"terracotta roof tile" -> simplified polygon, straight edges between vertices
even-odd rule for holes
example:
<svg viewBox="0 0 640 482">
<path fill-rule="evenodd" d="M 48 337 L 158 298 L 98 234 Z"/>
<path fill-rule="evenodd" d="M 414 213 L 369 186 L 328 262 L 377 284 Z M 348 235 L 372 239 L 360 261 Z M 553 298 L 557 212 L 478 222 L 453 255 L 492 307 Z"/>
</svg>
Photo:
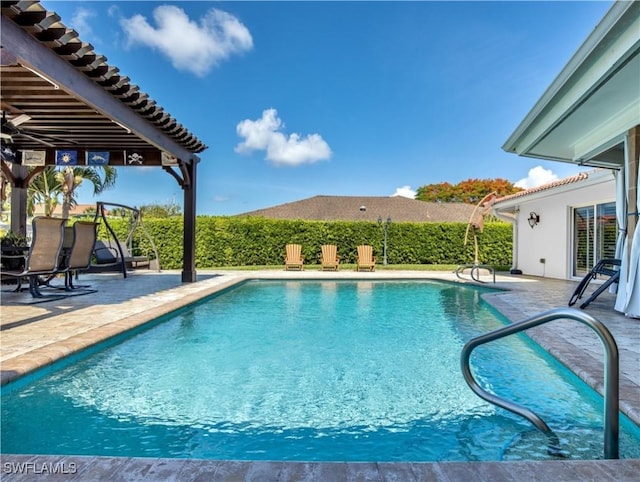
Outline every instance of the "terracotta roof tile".
<svg viewBox="0 0 640 482">
<path fill-rule="evenodd" d="M 70 208 L 69 213 L 70 216 L 76 216 L 83 215 L 87 209 L 93 209 L 95 213 L 96 204 L 78 204 Z M 40 204 L 35 204 L 34 209 L 34 216 L 40 216 L 44 215 L 44 205 Z M 54 216 L 60 216 L 62 212 L 62 204 L 57 204 L 52 214 Z"/>
<path fill-rule="evenodd" d="M 590 171 L 588 172 L 581 172 L 577 174 L 542 185 L 499 198 L 495 200 L 494 204 L 497 204 L 501 202 L 530 195 L 539 192 L 565 185 L 582 181 L 588 179 L 590 173 L 596 172 L 594 171 Z"/>
</svg>

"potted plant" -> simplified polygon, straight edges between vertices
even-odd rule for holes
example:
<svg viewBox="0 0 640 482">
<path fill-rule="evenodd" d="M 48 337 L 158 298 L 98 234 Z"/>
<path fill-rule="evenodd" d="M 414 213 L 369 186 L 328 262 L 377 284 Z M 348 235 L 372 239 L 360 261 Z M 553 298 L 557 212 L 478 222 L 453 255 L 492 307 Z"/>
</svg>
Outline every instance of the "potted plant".
<svg viewBox="0 0 640 482">
<path fill-rule="evenodd" d="M 0 238 L 0 243 L 2 254 L 2 265 L 3 269 L 13 271 L 20 270 L 24 268 L 26 250 L 25 249 L 28 245 L 27 237 L 9 230 L 5 235 Z"/>
</svg>

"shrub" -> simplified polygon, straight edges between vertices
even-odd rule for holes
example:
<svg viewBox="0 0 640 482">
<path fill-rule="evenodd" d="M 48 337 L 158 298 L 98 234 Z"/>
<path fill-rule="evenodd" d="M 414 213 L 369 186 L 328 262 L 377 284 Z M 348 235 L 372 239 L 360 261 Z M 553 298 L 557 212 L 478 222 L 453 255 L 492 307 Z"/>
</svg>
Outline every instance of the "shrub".
<svg viewBox="0 0 640 482">
<path fill-rule="evenodd" d="M 337 244 L 342 263 L 356 263 L 356 247 L 360 244 L 371 244 L 378 261 L 382 261 L 383 249 L 383 230 L 376 222 L 277 220 L 254 217 L 198 216 L 196 220 L 196 268 L 206 268 L 247 265 L 283 265 L 286 243 L 297 243 L 302 245 L 306 264 L 318 264 L 322 244 Z M 465 247 L 464 242 L 466 223 L 392 223 L 388 229 L 387 256 L 388 264 L 468 264 L 474 261 L 474 243 L 471 234 Z M 161 268 L 180 269 L 183 262 L 183 221 L 181 215 L 169 218 L 144 218 L 144 227 L 154 241 L 159 254 Z M 512 253 L 512 230 L 510 224 L 499 222 L 485 223 L 483 234 L 478 232 L 479 263 L 500 266 L 510 265 Z M 108 220 L 119 239 L 123 241 L 129 231 L 128 221 L 116 218 Z M 151 241 L 144 235 L 144 230 L 139 227 L 134 231 L 133 244 L 143 250 L 151 251 Z M 106 229 L 101 225 L 98 237 L 106 237 Z"/>
</svg>

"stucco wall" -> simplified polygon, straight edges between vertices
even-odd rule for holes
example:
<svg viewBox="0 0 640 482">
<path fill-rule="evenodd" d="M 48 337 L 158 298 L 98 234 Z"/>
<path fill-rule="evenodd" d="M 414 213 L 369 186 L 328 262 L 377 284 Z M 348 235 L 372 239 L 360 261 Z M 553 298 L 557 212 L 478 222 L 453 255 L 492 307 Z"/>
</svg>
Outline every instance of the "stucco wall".
<svg viewBox="0 0 640 482">
<path fill-rule="evenodd" d="M 515 226 L 514 241 L 518 244 L 515 248 L 517 258 L 514 267 L 522 270 L 523 274 L 562 279 L 571 279 L 572 235 L 572 212 L 571 208 L 615 201 L 615 181 L 611 171 L 601 171 L 585 180 L 573 184 L 565 185 L 524 196 L 499 209 L 516 213 L 517 222 Z M 540 216 L 540 223 L 531 228 L 527 220 L 532 211 Z"/>
</svg>

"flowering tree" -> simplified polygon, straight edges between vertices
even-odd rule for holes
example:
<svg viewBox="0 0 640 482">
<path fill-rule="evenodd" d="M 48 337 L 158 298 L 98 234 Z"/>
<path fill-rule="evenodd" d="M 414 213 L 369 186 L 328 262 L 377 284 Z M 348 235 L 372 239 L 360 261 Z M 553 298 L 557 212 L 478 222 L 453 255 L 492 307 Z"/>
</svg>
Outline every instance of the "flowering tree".
<svg viewBox="0 0 640 482">
<path fill-rule="evenodd" d="M 454 185 L 446 182 L 422 186 L 417 189 L 416 199 L 424 201 L 435 202 L 462 202 L 472 204 L 476 204 L 486 196 L 491 193 L 495 192 L 498 197 L 504 196 L 518 192 L 523 189 L 516 187 L 510 182 L 504 179 L 497 178 L 495 179 L 469 179 Z"/>
</svg>

